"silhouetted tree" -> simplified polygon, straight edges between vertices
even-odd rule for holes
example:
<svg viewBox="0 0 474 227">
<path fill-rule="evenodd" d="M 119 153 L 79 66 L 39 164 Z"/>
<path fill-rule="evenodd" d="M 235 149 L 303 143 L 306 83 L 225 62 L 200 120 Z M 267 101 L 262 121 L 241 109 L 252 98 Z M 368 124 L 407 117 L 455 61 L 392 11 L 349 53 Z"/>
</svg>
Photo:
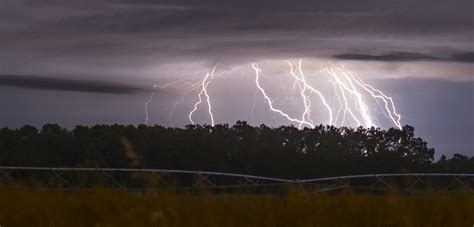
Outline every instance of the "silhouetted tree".
<svg viewBox="0 0 474 227">
<path fill-rule="evenodd" d="M 89 167 L 130 167 L 225 171 L 271 176 L 300 178 L 351 174 L 405 172 L 474 172 L 474 158 L 457 154 L 449 159 L 443 156 L 435 163 L 434 158 L 434 149 L 428 147 L 427 143 L 420 138 L 415 137 L 414 128 L 406 125 L 402 130 L 393 128 L 386 130 L 375 128 L 350 128 L 319 125 L 313 128 L 298 129 L 293 126 L 282 126 L 274 129 L 263 125 L 256 127 L 248 125 L 245 121 L 238 121 L 234 126 L 223 124 L 212 127 L 208 125 L 189 125 L 184 128 L 166 128 L 161 126 L 131 125 L 96 125 L 91 127 L 77 126 L 71 131 L 54 124 L 46 124 L 40 130 L 28 125 L 16 129 L 0 128 L 0 165 L 19 166 L 66 166 Z"/>
</svg>

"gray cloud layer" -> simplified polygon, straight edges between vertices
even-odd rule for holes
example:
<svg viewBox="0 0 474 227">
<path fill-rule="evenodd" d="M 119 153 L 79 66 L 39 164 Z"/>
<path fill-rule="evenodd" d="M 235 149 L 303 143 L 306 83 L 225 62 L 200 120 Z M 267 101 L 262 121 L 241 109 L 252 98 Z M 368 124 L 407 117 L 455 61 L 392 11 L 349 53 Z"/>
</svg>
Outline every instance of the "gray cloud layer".
<svg viewBox="0 0 474 227">
<path fill-rule="evenodd" d="M 394 62 L 409 61 L 442 61 L 455 62 L 459 62 L 474 63 L 474 53 L 465 53 L 453 54 L 449 57 L 440 57 L 421 53 L 409 52 L 394 52 L 392 53 L 384 54 L 380 55 L 364 54 L 355 54 L 351 53 L 334 55 L 333 58 L 337 59 L 346 60 L 357 60 L 380 61 L 385 61 L 389 62 L 394 61 Z"/>
<path fill-rule="evenodd" d="M 151 90 L 122 84 L 100 81 L 80 80 L 64 79 L 47 77 L 27 76 L 5 75 L 0 75 L 0 86 L 6 86 L 24 88 L 30 89 L 53 90 L 70 91 L 81 92 L 100 93 L 123 94 L 132 94 L 147 91 Z"/>
<path fill-rule="evenodd" d="M 49 75 L 60 69 L 60 74 L 117 75 L 117 71 L 126 75 L 140 76 L 136 69 L 176 62 L 185 63 L 196 61 L 206 61 L 210 64 L 224 63 L 229 65 L 269 58 L 326 58 L 370 60 L 387 61 L 453 61 L 463 63 L 472 62 L 474 27 L 474 21 L 471 10 L 474 6 L 473 0 L 390 0 L 386 1 L 374 0 L 353 1 L 337 0 L 298 0 L 294 1 L 278 0 L 122 0 L 46 0 L 42 1 L 26 0 L 1 0 L 0 13 L 0 74 L 40 74 Z M 384 56 L 355 55 L 339 53 L 395 53 Z M 460 67 L 459 77 L 466 77 L 466 69 Z M 172 73 L 159 71 L 164 75 Z"/>
<path fill-rule="evenodd" d="M 469 39 L 474 33 L 474 20 L 471 13 L 474 3 L 470 0 L 427 0 L 411 1 L 407 0 L 395 1 L 364 0 L 355 2 L 339 0 L 322 0 L 318 1 L 302 0 L 293 1 L 277 0 L 206 0 L 202 1 L 186 0 L 123 0 L 119 1 L 103 0 L 53 0 L 41 1 L 3 0 L 0 17 L 0 43 L 2 50 L 26 53 L 33 52 L 54 55 L 109 57 L 120 55 L 155 57 L 193 56 L 200 58 L 218 58 L 222 56 L 245 57 L 280 54 L 289 55 L 302 52 L 304 56 L 327 51 L 337 52 L 341 48 L 364 49 L 383 49 L 387 48 L 412 49 L 414 45 L 423 48 L 432 48 L 426 43 L 442 41 L 449 48 L 471 51 L 472 47 L 455 42 L 460 40 L 470 44 Z M 379 38 L 419 40 L 409 46 L 386 43 L 377 43 Z M 372 45 L 365 43 L 342 41 L 345 45 L 339 45 L 341 39 L 354 39 L 355 36 L 373 42 Z M 306 44 L 302 48 L 299 43 Z"/>
</svg>

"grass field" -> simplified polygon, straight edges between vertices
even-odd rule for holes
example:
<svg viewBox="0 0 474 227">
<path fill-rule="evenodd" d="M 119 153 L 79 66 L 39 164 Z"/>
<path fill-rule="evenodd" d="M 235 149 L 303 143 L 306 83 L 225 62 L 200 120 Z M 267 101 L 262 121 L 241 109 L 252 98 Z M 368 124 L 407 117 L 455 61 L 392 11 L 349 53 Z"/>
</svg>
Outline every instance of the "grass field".
<svg viewBox="0 0 474 227">
<path fill-rule="evenodd" d="M 335 195 L 321 194 L 305 195 L 295 192 L 282 195 L 222 194 L 215 195 L 204 193 L 198 195 L 155 192 L 136 193 L 126 192 L 108 192 L 104 191 L 82 192 L 22 191 L 0 189 L 0 227 L 21 226 L 212 226 L 428 226 L 432 227 L 441 226 L 474 226 L 474 195 L 461 193 L 449 194 L 436 192 L 412 195 L 391 194 L 385 195 L 368 195 L 344 192 Z"/>
</svg>

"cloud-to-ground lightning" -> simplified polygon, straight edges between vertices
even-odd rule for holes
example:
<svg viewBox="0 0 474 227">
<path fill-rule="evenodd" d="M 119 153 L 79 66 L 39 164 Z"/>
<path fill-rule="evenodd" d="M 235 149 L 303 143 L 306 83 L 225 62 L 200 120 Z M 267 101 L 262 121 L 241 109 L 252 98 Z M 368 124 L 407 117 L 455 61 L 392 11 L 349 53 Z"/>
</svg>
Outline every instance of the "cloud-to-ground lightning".
<svg viewBox="0 0 474 227">
<path fill-rule="evenodd" d="M 251 116 L 254 121 L 254 112 L 257 107 L 256 100 L 261 95 L 266 106 L 275 116 L 279 116 L 291 123 L 297 124 L 298 128 L 307 127 L 315 127 L 316 122 L 325 122 L 329 125 L 339 124 L 344 125 L 349 124 L 367 127 L 379 127 L 374 122 L 379 123 L 372 110 L 369 102 L 384 102 L 384 108 L 380 107 L 386 117 L 398 128 L 402 129 L 401 116 L 397 111 L 393 98 L 369 84 L 343 66 L 337 66 L 333 65 L 323 68 L 316 73 L 306 76 L 302 61 L 300 58 L 296 64 L 291 61 L 286 61 L 289 66 L 287 79 L 294 80 L 289 87 L 283 88 L 284 92 L 274 98 L 270 96 L 268 91 L 262 83 L 263 70 L 258 64 L 253 62 L 248 66 L 244 65 L 236 67 L 230 70 L 216 73 L 216 66 L 207 71 L 201 79 L 194 81 L 177 80 L 163 85 L 154 85 L 152 94 L 145 104 L 145 112 L 146 116 L 145 123 L 149 123 L 148 106 L 152 101 L 157 88 L 161 89 L 173 86 L 182 90 L 182 96 L 172 105 L 172 109 L 169 115 L 170 119 L 178 105 L 184 105 L 186 97 L 190 94 L 196 94 L 190 110 L 187 115 L 187 119 L 191 124 L 195 124 L 193 116 L 205 102 L 207 113 L 211 127 L 216 124 L 212 100 L 213 93 L 211 88 L 220 84 L 210 86 L 213 81 L 241 69 L 251 69 L 253 79 L 249 79 L 255 86 L 256 90 L 251 103 Z M 300 98 L 295 100 L 301 105 L 301 112 L 299 116 L 285 111 L 285 104 L 287 100 L 293 100 L 295 96 Z M 324 110 L 325 114 L 317 116 L 327 115 L 327 119 L 314 119 L 313 113 L 316 109 L 318 113 Z M 313 81 L 324 82 L 328 85 L 332 85 L 330 89 L 318 88 L 318 84 Z M 317 96 L 317 100 L 312 99 Z"/>
<path fill-rule="evenodd" d="M 188 115 L 189 120 L 192 124 L 196 124 L 195 123 L 192 118 L 192 117 L 194 113 L 198 108 L 198 107 L 202 102 L 202 98 L 203 94 L 205 96 L 208 108 L 208 112 L 211 120 L 211 125 L 214 127 L 215 123 L 212 111 L 212 104 L 211 104 L 209 95 L 207 91 L 208 86 L 211 82 L 214 77 L 214 75 L 215 67 L 212 71 L 207 73 L 201 83 L 201 90 L 199 94 L 198 95 L 199 100 L 194 104 L 194 108 L 190 111 Z"/>
<path fill-rule="evenodd" d="M 183 91 L 181 97 L 174 103 L 169 114 L 169 120 L 171 120 L 173 114 L 180 103 L 184 102 L 186 96 L 190 93 L 197 90 L 199 91 L 197 95 L 197 101 L 193 105 L 193 107 L 188 114 L 187 118 L 191 124 L 195 124 L 193 117 L 194 113 L 199 109 L 199 107 L 203 101 L 203 96 L 205 98 L 208 110 L 211 125 L 214 126 L 215 124 L 214 115 L 212 109 L 211 97 L 208 92 L 207 88 L 211 82 L 215 79 L 234 72 L 240 69 L 240 66 L 230 69 L 232 70 L 223 71 L 219 73 L 215 73 L 216 68 L 215 67 L 211 70 L 205 73 L 205 76 L 201 79 L 197 81 L 176 80 L 162 85 L 154 85 L 153 90 L 148 101 L 145 104 L 145 124 L 148 124 L 149 120 L 148 106 L 153 100 L 154 95 L 157 88 L 163 89 L 170 87 L 179 88 L 178 85 L 183 85 L 180 87 Z"/>
<path fill-rule="evenodd" d="M 300 125 L 307 125 L 311 127 L 315 127 L 314 126 L 311 122 L 307 121 L 304 119 L 298 119 L 290 117 L 289 115 L 281 110 L 274 107 L 272 99 L 268 96 L 264 88 L 260 85 L 260 81 L 259 81 L 261 70 L 256 63 L 251 63 L 252 68 L 255 70 L 255 83 L 257 87 L 260 91 L 268 105 L 271 111 L 275 112 L 279 114 L 284 117 L 291 122 L 297 123 Z"/>
<path fill-rule="evenodd" d="M 300 77 L 296 76 L 295 72 L 294 71 L 293 64 L 289 61 L 288 61 L 290 68 L 290 73 L 296 80 L 297 84 L 300 89 L 300 95 L 301 95 L 304 106 L 304 110 L 301 117 L 302 119 L 306 119 L 312 124 L 314 124 L 310 117 L 311 104 L 309 99 L 307 95 L 306 94 L 306 90 L 307 86 L 302 72 L 300 72 Z M 303 124 L 301 121 L 297 127 L 301 128 Z M 299 65 L 301 65 L 301 61 L 300 60 Z"/>
<path fill-rule="evenodd" d="M 217 78 L 227 74 L 232 73 L 241 68 L 237 67 L 232 69 L 228 71 L 224 71 L 220 73 L 216 74 L 215 72 L 216 68 L 215 66 L 210 72 L 207 72 L 204 78 L 200 83 L 201 85 L 201 89 L 198 95 L 198 101 L 194 104 L 194 108 L 189 112 L 188 117 L 189 121 L 193 124 L 195 124 L 195 123 L 192 118 L 192 117 L 194 113 L 198 108 L 199 104 L 203 103 L 202 102 L 202 96 L 204 95 L 208 109 L 208 113 L 211 121 L 211 126 L 215 125 L 214 115 L 212 109 L 212 105 L 209 94 L 207 88 L 214 78 Z"/>
<path fill-rule="evenodd" d="M 326 108 L 327 108 L 329 116 L 329 125 L 333 125 L 333 111 L 332 109 L 327 102 L 325 97 L 324 96 L 319 90 L 314 88 L 313 86 L 309 85 L 305 78 L 302 67 L 302 59 L 300 59 L 298 65 L 299 78 L 293 71 L 293 66 L 291 62 L 287 62 L 290 64 L 290 74 L 298 81 L 302 83 L 303 88 L 301 92 L 301 96 L 304 97 L 303 100 L 305 106 L 305 110 L 304 112 L 309 121 L 313 122 L 310 118 L 310 106 L 311 108 L 310 102 L 305 94 L 304 90 L 308 89 L 312 92 L 317 94 L 321 100 L 321 101 Z"/>
<path fill-rule="evenodd" d="M 348 71 L 344 66 L 344 70 L 348 72 L 348 73 L 356 83 L 360 85 L 363 89 L 370 93 L 372 97 L 381 99 L 384 102 L 386 111 L 389 116 L 389 117 L 396 126 L 397 127 L 401 129 L 402 127 L 401 122 L 400 124 L 401 115 L 397 113 L 397 110 L 393 101 L 393 98 L 388 96 L 381 91 L 373 87 L 365 82 L 359 77 L 352 72 Z"/>
<path fill-rule="evenodd" d="M 335 67 L 326 70 L 332 76 L 336 83 L 340 85 L 343 90 L 348 92 L 355 97 L 359 112 L 363 119 L 366 127 L 370 127 L 375 126 L 371 119 L 370 113 L 369 113 L 367 105 L 363 99 L 362 94 L 358 91 L 354 85 L 352 80 L 348 77 L 347 73 L 340 68 L 333 68 Z M 346 110 L 348 110 L 347 102 L 347 98 L 345 98 L 345 94 L 343 93 L 343 96 L 345 100 Z M 351 116 L 355 117 L 355 115 L 350 110 Z M 361 120 L 356 120 L 359 122 Z"/>
<path fill-rule="evenodd" d="M 146 104 L 144 105 L 145 109 L 145 120 L 144 124 L 148 124 L 149 120 L 148 111 L 148 105 L 153 101 L 153 97 L 154 97 L 156 91 L 157 85 L 153 85 L 153 90 L 148 101 L 144 103 Z"/>
</svg>

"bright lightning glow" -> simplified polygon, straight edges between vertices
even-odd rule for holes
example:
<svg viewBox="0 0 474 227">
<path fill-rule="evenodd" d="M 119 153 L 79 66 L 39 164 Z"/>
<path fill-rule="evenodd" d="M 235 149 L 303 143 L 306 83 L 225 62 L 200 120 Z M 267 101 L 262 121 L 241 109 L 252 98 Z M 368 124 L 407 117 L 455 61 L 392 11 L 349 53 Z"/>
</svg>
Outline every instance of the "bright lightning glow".
<svg viewBox="0 0 474 227">
<path fill-rule="evenodd" d="M 311 104 L 306 95 L 306 87 L 307 89 L 306 83 L 303 76 L 301 72 L 300 75 L 303 78 L 299 78 L 294 72 L 293 65 L 290 61 L 288 61 L 290 68 L 290 73 L 296 80 L 297 84 L 300 89 L 300 94 L 303 100 L 304 107 L 304 111 L 301 118 L 304 120 L 305 119 L 306 119 L 312 124 L 314 124 L 312 120 L 310 118 L 310 112 Z M 302 129 L 301 128 L 303 124 L 302 121 L 300 124 L 299 122 L 298 128 Z M 302 86 L 300 83 L 301 81 L 303 84 Z M 301 61 L 299 63 L 301 66 Z"/>
<path fill-rule="evenodd" d="M 199 94 L 198 95 L 198 101 L 194 104 L 194 108 L 190 111 L 188 115 L 189 120 L 192 124 L 196 124 L 195 123 L 192 118 L 193 113 L 198 109 L 198 105 L 201 104 L 203 94 L 206 98 L 206 100 L 208 107 L 208 111 L 211 121 L 211 125 L 214 126 L 215 124 L 213 115 L 212 111 L 212 107 L 209 96 L 207 90 L 208 85 L 209 85 L 214 77 L 214 74 L 215 68 L 210 72 L 206 73 L 206 77 L 202 80 L 201 85 L 201 90 Z"/>
<path fill-rule="evenodd" d="M 262 70 L 257 63 L 251 63 L 250 67 L 255 74 L 253 82 L 256 87 L 256 92 L 253 97 L 250 113 L 251 119 L 255 120 L 254 111 L 259 107 L 256 103 L 257 95 L 262 95 L 268 109 L 276 115 L 272 115 L 274 121 L 279 122 L 275 116 L 280 116 L 292 123 L 296 124 L 298 128 L 307 127 L 315 127 L 315 122 L 322 122 L 322 119 L 314 119 L 312 115 L 315 109 L 321 106 L 328 116 L 327 121 L 329 125 L 339 125 L 353 124 L 366 127 L 378 127 L 374 122 L 380 123 L 374 114 L 382 114 L 378 111 L 372 112 L 369 104 L 378 103 L 380 99 L 384 103 L 384 107 L 379 106 L 383 114 L 398 128 L 402 129 L 401 116 L 397 111 L 393 98 L 369 84 L 343 66 L 332 65 L 308 76 L 317 80 L 317 84 L 311 83 L 305 74 L 301 58 L 296 64 L 288 60 L 290 78 L 294 80 L 290 86 L 286 87 L 287 82 L 279 81 L 285 91 L 273 99 L 261 83 Z M 212 95 L 209 91 L 209 86 L 213 81 L 246 67 L 240 66 L 216 74 L 216 67 L 206 72 L 203 78 L 193 81 L 178 80 L 162 85 L 154 85 L 150 97 L 145 103 L 145 125 L 149 122 L 148 108 L 158 88 L 162 89 L 172 87 L 182 90 L 182 95 L 172 106 L 169 116 L 170 121 L 179 104 L 185 105 L 188 95 L 195 94 L 195 101 L 187 115 L 189 122 L 195 125 L 194 115 L 204 102 L 206 107 L 211 126 L 215 125 L 215 114 L 213 110 Z M 303 103 L 300 117 L 294 117 L 281 108 L 277 108 L 275 104 L 280 102 L 284 108 L 287 100 Z M 329 89 L 321 90 L 316 87 L 321 82 L 332 85 Z M 313 100 L 316 95 L 319 99 Z M 297 98 L 292 94 L 298 94 Z M 335 98 L 326 98 L 331 96 Z"/>
<path fill-rule="evenodd" d="M 347 73 L 339 68 L 330 68 L 325 70 L 332 76 L 336 83 L 340 85 L 341 90 L 343 89 L 344 91 L 342 91 L 346 109 L 351 115 L 358 123 L 359 126 L 361 121 L 357 119 L 347 104 L 347 99 L 345 96 L 345 90 L 350 93 L 356 98 L 359 109 L 359 112 L 363 119 L 366 127 L 371 127 L 375 126 L 371 119 L 369 114 L 367 105 L 364 101 L 361 94 L 357 90 L 352 82 L 347 75 Z M 348 83 L 348 84 L 340 77 L 343 77 Z"/>
<path fill-rule="evenodd" d="M 304 88 L 308 88 L 311 91 L 317 94 L 321 100 L 323 104 L 327 109 L 329 114 L 329 125 L 332 125 L 333 123 L 333 111 L 329 104 L 327 102 L 325 98 L 321 92 L 308 84 L 306 81 L 303 71 L 302 66 L 302 59 L 299 60 L 298 69 L 300 76 L 299 78 L 297 77 L 292 73 L 293 76 L 298 80 L 303 83 Z M 310 109 L 309 111 L 310 106 L 308 105 L 306 108 L 306 104 L 305 107 L 307 110 L 305 109 L 306 114 L 307 112 L 307 117 L 309 118 Z M 292 71 L 293 69 L 290 62 L 291 70 Z"/>
<path fill-rule="evenodd" d="M 261 70 L 256 63 L 251 63 L 252 68 L 255 70 L 255 83 L 257 87 L 260 91 L 261 93 L 264 97 L 271 111 L 275 112 L 286 118 L 288 120 L 292 122 L 298 123 L 299 125 L 303 125 L 305 124 L 313 128 L 314 126 L 312 123 L 307 121 L 303 119 L 301 120 L 294 118 L 291 117 L 286 113 L 279 109 L 277 109 L 273 106 L 273 102 L 269 96 L 266 93 L 265 89 L 261 86 L 259 81 Z"/>
<path fill-rule="evenodd" d="M 369 93 L 370 93 L 372 97 L 381 99 L 384 103 L 385 104 L 385 108 L 389 116 L 389 117 L 396 126 L 400 129 L 402 129 L 402 126 L 400 122 L 401 116 L 402 115 L 398 114 L 394 103 L 392 97 L 390 97 L 385 94 L 381 91 L 364 82 L 362 79 L 353 73 L 344 68 L 345 71 L 351 76 L 353 80 L 365 90 Z"/>
</svg>

